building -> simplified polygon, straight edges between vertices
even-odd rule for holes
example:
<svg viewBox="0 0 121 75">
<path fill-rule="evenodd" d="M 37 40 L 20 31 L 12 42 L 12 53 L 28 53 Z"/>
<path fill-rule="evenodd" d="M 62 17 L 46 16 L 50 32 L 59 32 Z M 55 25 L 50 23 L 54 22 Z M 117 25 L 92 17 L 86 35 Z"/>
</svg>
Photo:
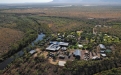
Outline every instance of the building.
<svg viewBox="0 0 121 75">
<path fill-rule="evenodd" d="M 67 61 L 59 61 L 58 64 L 60 66 L 65 66 L 66 62 Z"/>
<path fill-rule="evenodd" d="M 99 59 L 99 57 L 98 56 L 94 56 L 93 58 L 92 56 L 92 60 Z"/>
<path fill-rule="evenodd" d="M 103 44 L 99 44 L 100 51 L 101 50 L 106 50 L 106 48 Z"/>
<path fill-rule="evenodd" d="M 63 42 L 51 41 L 50 44 L 58 45 L 63 47 L 67 47 L 69 44 L 70 43 Z"/>
<path fill-rule="evenodd" d="M 50 44 L 53 44 L 58 45 L 58 42 L 56 41 L 50 41 Z"/>
<path fill-rule="evenodd" d="M 106 57 L 106 54 L 102 53 L 101 54 L 102 57 Z"/>
<path fill-rule="evenodd" d="M 28 53 L 32 54 L 36 53 L 36 50 L 32 50 Z"/>
<path fill-rule="evenodd" d="M 68 49 L 66 47 L 62 47 L 61 49 L 62 51 L 66 51 Z"/>
<path fill-rule="evenodd" d="M 51 41 L 50 41 L 49 45 L 50 44 L 46 49 L 46 50 L 51 51 L 58 51 L 62 46 L 62 50 L 66 50 L 68 48 L 66 48 L 69 44 L 70 43 L 63 42 Z"/>
<path fill-rule="evenodd" d="M 67 47 L 69 44 L 70 43 L 63 42 L 59 42 L 59 45 L 63 47 Z"/>
<path fill-rule="evenodd" d="M 51 51 L 58 51 L 61 47 L 58 45 L 52 44 L 46 48 L 46 50 Z"/>
<path fill-rule="evenodd" d="M 76 49 L 73 54 L 78 60 L 81 56 L 81 51 L 77 49 L 77 51 Z"/>
</svg>

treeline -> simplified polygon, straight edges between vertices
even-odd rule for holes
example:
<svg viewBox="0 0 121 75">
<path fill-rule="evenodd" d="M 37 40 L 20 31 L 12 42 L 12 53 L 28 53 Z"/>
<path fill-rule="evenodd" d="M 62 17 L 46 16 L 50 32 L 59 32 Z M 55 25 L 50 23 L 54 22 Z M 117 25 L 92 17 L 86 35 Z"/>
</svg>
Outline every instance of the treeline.
<svg viewBox="0 0 121 75">
<path fill-rule="evenodd" d="M 118 66 L 121 65 L 120 60 L 121 62 L 121 59 L 104 59 L 106 60 L 94 61 L 72 61 L 74 62 L 70 61 L 71 62 L 68 61 L 65 67 L 63 74 L 65 75 L 69 74 L 67 75 L 92 75 L 99 72 L 107 70 L 114 68 L 120 67 Z"/>
<path fill-rule="evenodd" d="M 113 68 L 113 69 L 100 72 L 101 73 L 94 74 L 97 75 L 121 75 L 121 68 Z"/>
<path fill-rule="evenodd" d="M 121 58 L 120 60 L 121 56 L 121 46 L 120 48 L 121 44 L 119 44 L 115 46 L 116 50 L 112 55 L 112 57 L 110 58 L 105 59 L 96 61 L 91 61 L 93 60 L 87 61 L 68 61 L 66 64 L 65 68 L 63 70 L 63 75 L 68 75 L 66 74 L 71 75 L 92 75 L 98 73 L 102 71 L 109 70 L 115 68 L 121 67 Z"/>
</svg>

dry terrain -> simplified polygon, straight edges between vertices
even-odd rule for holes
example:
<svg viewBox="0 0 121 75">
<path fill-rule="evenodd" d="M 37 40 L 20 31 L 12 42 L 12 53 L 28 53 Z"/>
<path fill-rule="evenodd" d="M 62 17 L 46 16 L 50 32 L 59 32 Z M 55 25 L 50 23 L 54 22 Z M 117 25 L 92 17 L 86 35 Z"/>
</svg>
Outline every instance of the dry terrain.
<svg viewBox="0 0 121 75">
<path fill-rule="evenodd" d="M 0 43 L 0 55 L 4 54 L 5 53 L 9 51 L 7 50 L 9 50 L 11 45 L 22 38 L 23 37 L 23 33 L 20 31 L 12 29 L 6 28 L 0 28 L 0 40 L 1 38 Z"/>
<path fill-rule="evenodd" d="M 38 8 L 31 8 L 23 9 L 19 9 L 5 10 L 1 12 L 10 13 L 26 13 L 37 14 L 47 16 L 51 16 L 49 15 L 53 16 L 57 16 L 68 17 L 73 17 L 84 18 L 82 17 L 91 18 L 121 18 L 121 13 L 120 15 L 121 11 L 120 6 L 113 6 L 115 7 L 111 6 L 92 6 L 88 7 L 84 6 L 75 6 L 71 7 L 67 7 L 63 8 L 55 7 L 50 7 L 40 8 L 42 7 Z"/>
</svg>

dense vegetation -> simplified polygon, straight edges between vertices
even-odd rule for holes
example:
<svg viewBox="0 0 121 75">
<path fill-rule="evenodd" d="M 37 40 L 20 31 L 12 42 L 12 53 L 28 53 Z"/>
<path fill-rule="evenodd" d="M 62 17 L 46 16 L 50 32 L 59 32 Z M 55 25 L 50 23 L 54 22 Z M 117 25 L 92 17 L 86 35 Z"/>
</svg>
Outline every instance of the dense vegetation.
<svg viewBox="0 0 121 75">
<path fill-rule="evenodd" d="M 110 70 L 103 71 L 100 73 L 94 75 L 121 75 L 121 68 L 114 68 Z"/>
<path fill-rule="evenodd" d="M 101 32 L 109 34 L 120 37 L 121 39 L 121 33 L 120 35 L 121 29 L 120 31 L 121 27 L 120 24 L 121 26 L 121 19 L 117 19 L 119 20 L 112 20 L 111 22 L 105 21 L 105 24 L 109 26 L 110 27 L 100 27 L 102 28 L 98 27 L 96 30 L 99 32 Z"/>
</svg>

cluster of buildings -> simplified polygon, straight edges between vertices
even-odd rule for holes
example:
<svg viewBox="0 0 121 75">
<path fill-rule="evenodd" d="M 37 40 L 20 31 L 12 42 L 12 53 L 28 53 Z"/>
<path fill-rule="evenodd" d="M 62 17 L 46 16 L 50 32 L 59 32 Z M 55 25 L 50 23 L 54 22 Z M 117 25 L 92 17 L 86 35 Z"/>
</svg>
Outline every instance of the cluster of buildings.
<svg viewBox="0 0 121 75">
<path fill-rule="evenodd" d="M 69 43 L 65 42 L 60 42 L 54 41 L 52 42 L 51 40 L 50 45 L 45 49 L 48 51 L 54 51 L 52 52 L 56 51 L 59 51 L 60 49 L 64 51 L 66 51 L 68 46 L 69 46 Z M 81 51 L 78 49 L 76 49 L 73 53 L 74 56 L 78 58 L 82 57 L 81 56 Z"/>
<path fill-rule="evenodd" d="M 88 52 L 83 52 L 87 50 L 82 50 L 82 51 L 78 49 L 75 49 L 72 53 L 70 50 L 70 53 L 66 55 L 65 53 L 64 55 L 64 51 L 66 54 L 67 50 L 67 47 L 68 49 L 69 43 L 67 42 L 62 42 L 54 41 L 50 41 L 48 46 L 46 47 L 46 51 L 54 52 L 56 52 L 51 54 L 50 52 L 50 56 L 55 56 L 53 55 L 58 54 L 59 59 L 60 58 L 64 58 L 64 60 L 68 59 L 67 58 L 68 57 L 69 57 L 68 60 L 70 57 L 73 57 L 77 59 L 81 59 L 79 58 L 86 60 L 87 58 L 87 60 L 91 58 L 94 59 L 101 58 L 97 56 L 96 55 L 92 57 L 90 57 L 90 53 Z M 106 53 L 107 49 L 103 44 L 99 44 L 98 49 L 99 47 L 99 52 L 102 57 L 106 57 L 107 56 Z M 61 61 L 59 61 L 59 65 L 65 66 L 63 65 L 61 64 L 65 64 L 65 61 Z M 32 50 L 28 53 L 33 54 L 37 52 L 34 50 Z M 83 48 L 83 45 L 79 44 L 78 45 L 79 48 Z"/>
<path fill-rule="evenodd" d="M 52 42 L 51 40 L 50 45 L 45 49 L 48 51 L 57 51 L 61 49 L 64 50 L 66 50 L 69 45 L 69 43 L 65 42 L 60 42 L 54 41 Z"/>
</svg>

